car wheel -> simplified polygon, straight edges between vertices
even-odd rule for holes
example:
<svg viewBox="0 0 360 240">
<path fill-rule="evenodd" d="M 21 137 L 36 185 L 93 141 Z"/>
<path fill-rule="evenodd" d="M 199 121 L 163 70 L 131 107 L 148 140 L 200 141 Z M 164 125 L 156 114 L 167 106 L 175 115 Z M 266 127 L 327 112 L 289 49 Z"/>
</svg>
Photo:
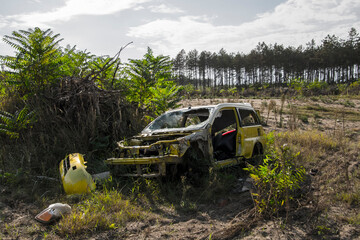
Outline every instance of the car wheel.
<svg viewBox="0 0 360 240">
<path fill-rule="evenodd" d="M 256 143 L 254 147 L 250 163 L 254 165 L 258 165 L 262 164 L 264 158 L 264 154 L 262 145 L 260 143 Z"/>
</svg>

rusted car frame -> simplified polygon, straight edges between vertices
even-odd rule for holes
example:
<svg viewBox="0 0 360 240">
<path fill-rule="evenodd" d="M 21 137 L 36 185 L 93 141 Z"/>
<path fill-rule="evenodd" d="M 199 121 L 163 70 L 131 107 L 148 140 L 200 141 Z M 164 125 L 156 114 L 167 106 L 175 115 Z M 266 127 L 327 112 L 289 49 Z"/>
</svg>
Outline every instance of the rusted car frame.
<svg viewBox="0 0 360 240">
<path fill-rule="evenodd" d="M 174 110 L 167 112 L 156 119 L 145 128 L 139 135 L 135 136 L 128 140 L 118 142 L 118 157 L 110 158 L 104 161 L 113 169 L 117 169 L 120 172 L 114 174 L 125 176 L 141 176 L 148 177 L 165 176 L 168 171 L 176 172 L 179 165 L 183 169 L 194 169 L 201 170 L 211 166 L 214 168 L 222 168 L 239 164 L 245 159 L 249 159 L 256 154 L 262 154 L 265 143 L 264 132 L 257 114 L 250 104 L 244 103 L 225 103 L 216 105 L 192 107 Z"/>
</svg>

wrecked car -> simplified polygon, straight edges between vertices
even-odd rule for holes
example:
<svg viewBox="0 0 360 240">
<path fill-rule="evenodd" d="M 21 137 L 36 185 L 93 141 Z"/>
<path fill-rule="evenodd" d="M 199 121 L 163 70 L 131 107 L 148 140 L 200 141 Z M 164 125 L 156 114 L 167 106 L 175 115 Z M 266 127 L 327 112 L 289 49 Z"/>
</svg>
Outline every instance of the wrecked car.
<svg viewBox="0 0 360 240">
<path fill-rule="evenodd" d="M 251 159 L 255 156 L 263 154 L 265 143 L 264 131 L 258 115 L 251 105 L 247 103 L 224 103 L 216 105 L 191 107 L 169 111 L 161 115 L 148 125 L 140 134 L 129 139 L 118 142 L 118 157 L 110 158 L 105 160 L 114 175 L 131 176 L 140 176 L 149 177 L 164 176 L 168 174 L 176 174 L 180 171 L 205 171 L 210 167 L 217 169 L 240 164 L 245 159 Z"/>
</svg>

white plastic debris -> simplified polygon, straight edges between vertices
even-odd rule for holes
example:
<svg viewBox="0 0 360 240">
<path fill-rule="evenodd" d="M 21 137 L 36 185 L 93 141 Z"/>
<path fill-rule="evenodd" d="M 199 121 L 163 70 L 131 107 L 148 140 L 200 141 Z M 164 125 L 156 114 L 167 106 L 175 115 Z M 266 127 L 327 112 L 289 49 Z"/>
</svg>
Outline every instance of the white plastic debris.
<svg viewBox="0 0 360 240">
<path fill-rule="evenodd" d="M 44 210 L 37 215 L 36 215 L 35 219 L 40 222 L 43 223 L 47 224 L 55 221 L 59 219 L 63 216 L 70 213 L 71 212 L 71 208 L 68 204 L 56 203 L 54 204 L 49 205 L 49 207 Z"/>
</svg>

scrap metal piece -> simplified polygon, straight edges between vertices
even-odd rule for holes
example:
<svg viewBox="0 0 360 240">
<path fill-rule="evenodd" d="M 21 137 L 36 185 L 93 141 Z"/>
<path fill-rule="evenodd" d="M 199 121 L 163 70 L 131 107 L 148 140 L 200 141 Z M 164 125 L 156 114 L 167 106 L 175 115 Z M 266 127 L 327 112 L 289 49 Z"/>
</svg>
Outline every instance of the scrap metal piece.
<svg viewBox="0 0 360 240">
<path fill-rule="evenodd" d="M 95 189 L 96 186 L 93 180 L 91 175 L 86 171 L 86 167 L 83 155 L 79 153 L 72 153 L 74 154 L 69 154 L 66 158 L 61 161 L 59 165 L 60 174 L 64 189 L 66 194 L 70 195 L 71 194 L 81 194 L 89 192 Z"/>
</svg>

